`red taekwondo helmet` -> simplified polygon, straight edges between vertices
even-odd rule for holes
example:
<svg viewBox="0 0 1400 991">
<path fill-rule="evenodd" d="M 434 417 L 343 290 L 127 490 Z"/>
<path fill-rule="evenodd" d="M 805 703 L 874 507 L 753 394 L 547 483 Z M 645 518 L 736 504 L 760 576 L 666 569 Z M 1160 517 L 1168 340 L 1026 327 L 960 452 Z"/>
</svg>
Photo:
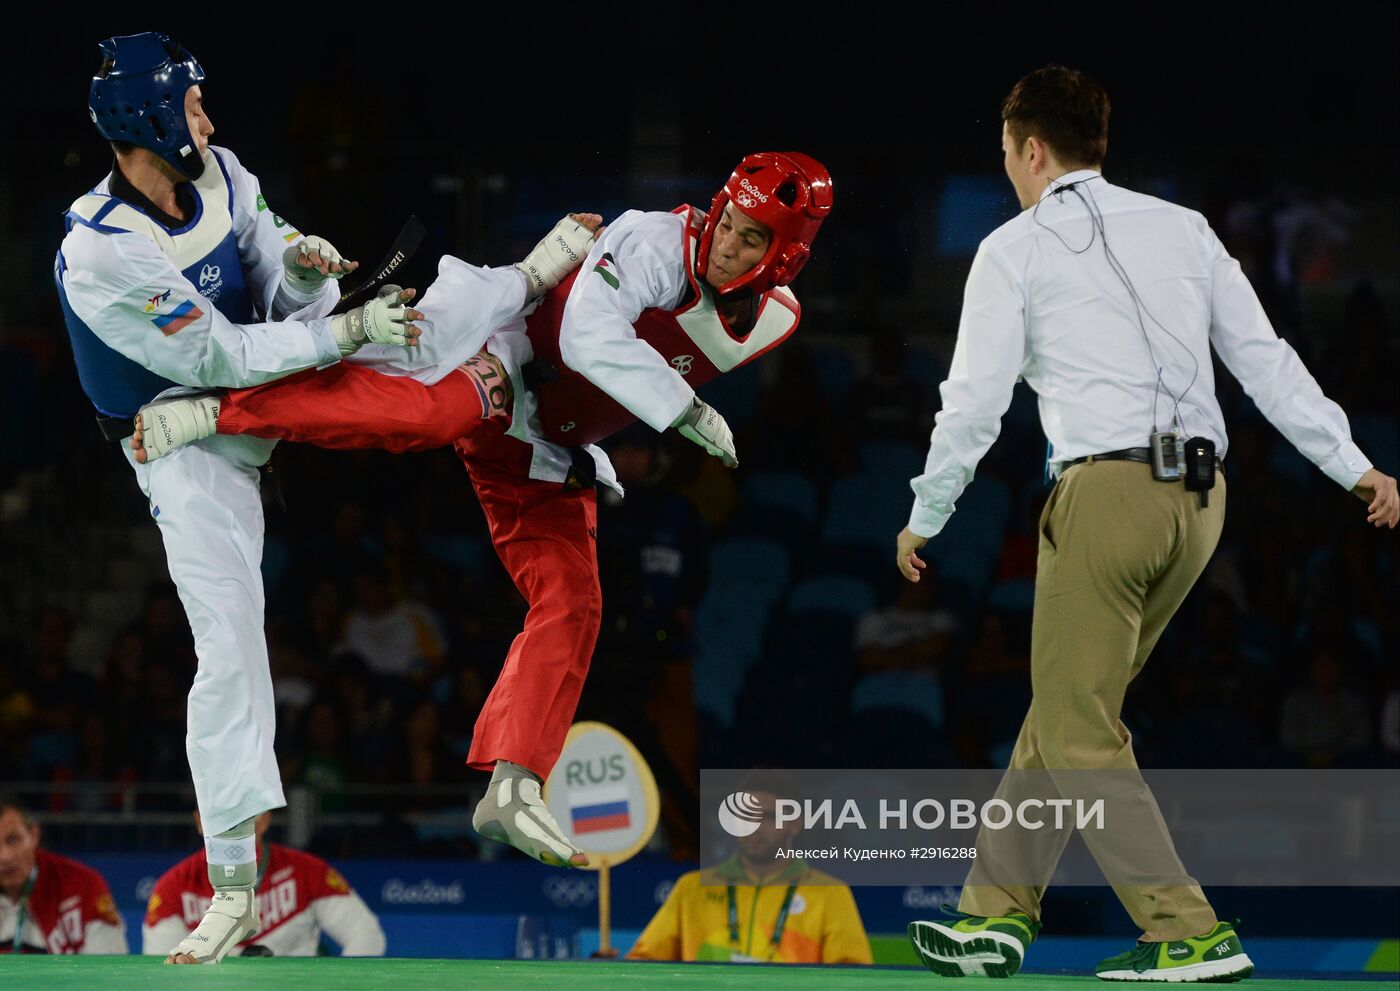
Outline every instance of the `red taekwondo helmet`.
<svg viewBox="0 0 1400 991">
<path fill-rule="evenodd" d="M 697 250 L 697 271 L 702 280 L 706 272 L 714 233 L 726 205 L 732 202 L 736 209 L 773 231 L 769 246 L 762 260 L 745 274 L 727 282 L 717 291 L 721 297 L 754 296 L 792 282 L 808 260 L 813 239 L 832 206 L 832 182 L 826 167 L 806 154 L 765 152 L 746 156 L 711 202 Z"/>
</svg>

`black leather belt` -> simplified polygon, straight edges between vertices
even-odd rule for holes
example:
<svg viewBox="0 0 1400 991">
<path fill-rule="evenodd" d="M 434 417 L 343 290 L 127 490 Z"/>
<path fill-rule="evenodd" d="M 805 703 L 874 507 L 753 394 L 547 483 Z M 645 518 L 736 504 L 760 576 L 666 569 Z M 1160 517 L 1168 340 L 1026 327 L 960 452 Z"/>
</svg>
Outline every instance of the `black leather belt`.
<svg viewBox="0 0 1400 991">
<path fill-rule="evenodd" d="M 1150 465 L 1152 461 L 1150 448 L 1140 447 L 1109 452 L 1072 459 L 1065 468 L 1084 463 L 1091 463 L 1095 461 L 1131 461 Z M 1221 459 L 1216 457 L 1214 466 L 1216 471 L 1221 471 L 1223 467 Z"/>
</svg>

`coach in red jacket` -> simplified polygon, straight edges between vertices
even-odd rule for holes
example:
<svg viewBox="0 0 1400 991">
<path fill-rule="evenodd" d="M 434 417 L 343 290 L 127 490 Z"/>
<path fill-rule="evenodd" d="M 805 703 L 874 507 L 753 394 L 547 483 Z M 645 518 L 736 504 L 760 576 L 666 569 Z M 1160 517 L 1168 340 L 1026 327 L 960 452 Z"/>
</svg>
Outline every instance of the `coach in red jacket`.
<svg viewBox="0 0 1400 991">
<path fill-rule="evenodd" d="M 14 953 L 91 954 L 127 954 L 128 948 L 124 923 L 117 911 L 107 883 L 100 873 L 80 863 L 39 848 L 40 827 L 15 799 L 0 793 L 0 954 Z"/>
</svg>

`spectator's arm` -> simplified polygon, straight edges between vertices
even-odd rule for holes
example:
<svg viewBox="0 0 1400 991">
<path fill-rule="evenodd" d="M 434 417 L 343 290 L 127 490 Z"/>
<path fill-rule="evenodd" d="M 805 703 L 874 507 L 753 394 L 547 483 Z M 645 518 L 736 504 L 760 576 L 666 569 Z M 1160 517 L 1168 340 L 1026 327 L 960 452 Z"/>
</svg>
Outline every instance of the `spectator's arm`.
<svg viewBox="0 0 1400 991">
<path fill-rule="evenodd" d="M 87 922 L 82 947 L 82 954 L 113 955 L 124 955 L 129 953 L 125 922 L 118 916 L 115 924 L 105 919 L 94 919 Z"/>
<path fill-rule="evenodd" d="M 342 894 L 334 894 L 315 899 L 310 906 L 321 929 L 340 946 L 342 956 L 383 956 L 386 950 L 386 938 L 378 919 L 358 894 L 352 890 Z"/>
<path fill-rule="evenodd" d="M 129 952 L 124 921 L 116 909 L 114 900 L 105 879 L 93 872 L 83 899 L 83 913 L 85 921 L 81 954 L 124 955 Z"/>
<path fill-rule="evenodd" d="M 142 954 L 149 955 L 166 956 L 191 931 L 178 914 L 163 917 L 154 923 L 147 921 L 142 928 Z"/>
<path fill-rule="evenodd" d="M 676 882 L 666 900 L 646 927 L 627 955 L 627 959 L 677 961 L 682 959 L 681 909 L 685 891 L 692 887 L 691 878 L 688 874 Z"/>
</svg>

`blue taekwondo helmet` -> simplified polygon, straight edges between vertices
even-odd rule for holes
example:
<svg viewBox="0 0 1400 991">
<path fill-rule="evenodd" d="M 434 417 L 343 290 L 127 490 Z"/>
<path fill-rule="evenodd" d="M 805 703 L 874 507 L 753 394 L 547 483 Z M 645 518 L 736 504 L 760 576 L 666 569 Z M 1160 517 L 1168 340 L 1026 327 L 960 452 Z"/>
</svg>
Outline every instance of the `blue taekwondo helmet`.
<svg viewBox="0 0 1400 991">
<path fill-rule="evenodd" d="M 182 45 L 163 33 L 149 32 L 141 34 L 113 37 L 99 43 L 103 62 L 89 87 L 89 113 L 100 134 L 109 141 L 127 142 L 152 151 L 184 175 L 195 180 L 202 174 L 205 165 L 187 125 L 184 101 L 186 92 L 206 77 L 200 64 Z"/>
</svg>

